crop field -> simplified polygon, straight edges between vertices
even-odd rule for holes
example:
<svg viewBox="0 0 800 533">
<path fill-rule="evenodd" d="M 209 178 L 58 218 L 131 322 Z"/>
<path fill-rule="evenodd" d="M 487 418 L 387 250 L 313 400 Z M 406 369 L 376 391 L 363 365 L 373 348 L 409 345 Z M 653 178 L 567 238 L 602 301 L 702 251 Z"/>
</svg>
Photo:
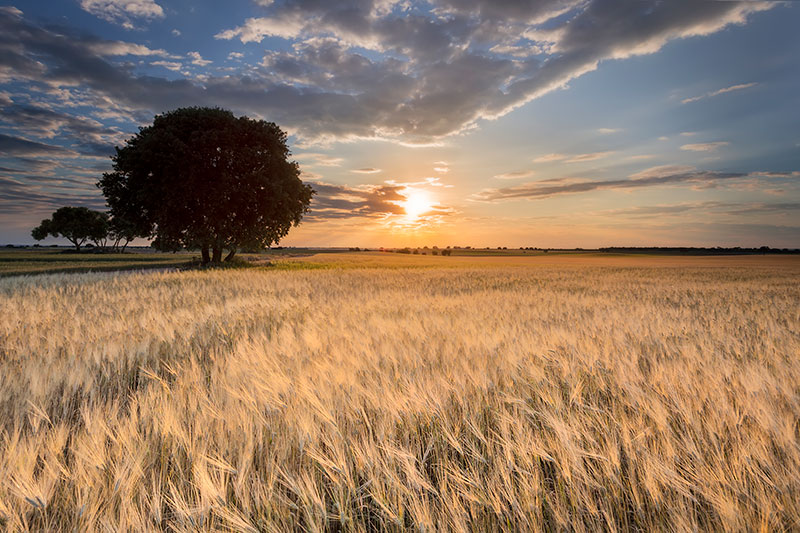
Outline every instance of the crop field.
<svg viewBox="0 0 800 533">
<path fill-rule="evenodd" d="M 183 269 L 197 264 L 200 260 L 199 252 L 185 252 L 171 253 L 157 252 L 150 249 L 131 249 L 126 253 L 75 253 L 69 249 L 40 248 L 0 249 L 0 277 L 58 273 Z M 285 259 L 294 256 L 325 255 L 322 251 L 301 248 L 273 249 L 266 253 L 243 253 L 238 256 L 239 262 L 261 262 Z M 325 253 L 336 253 L 340 250 L 330 249 Z"/>
<path fill-rule="evenodd" d="M 39 250 L 33 249 L 11 250 L 0 250 L 0 277 L 60 272 L 75 272 L 160 269 L 179 267 L 183 266 L 191 262 L 192 256 L 185 253 L 174 254 L 160 253 L 128 253 L 124 254 L 108 253 L 99 254 L 83 253 L 72 253 L 68 250 L 51 249 Z"/>
<path fill-rule="evenodd" d="M 136 273 L 57 274 L 0 278 L 0 529 L 7 531 L 685 531 L 798 530 L 800 520 L 800 259 L 793 257 L 681 258 L 547 257 L 469 258 L 362 253 L 288 259 L 282 268 Z"/>
</svg>

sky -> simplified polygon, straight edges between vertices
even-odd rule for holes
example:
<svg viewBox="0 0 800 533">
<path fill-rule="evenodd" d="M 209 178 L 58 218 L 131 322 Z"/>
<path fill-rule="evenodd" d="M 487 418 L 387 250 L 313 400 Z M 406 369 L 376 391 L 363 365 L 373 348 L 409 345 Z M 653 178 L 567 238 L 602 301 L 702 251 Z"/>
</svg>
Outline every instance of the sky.
<svg viewBox="0 0 800 533">
<path fill-rule="evenodd" d="M 280 244 L 291 246 L 497 246 L 522 247 L 685 246 L 743 246 L 800 247 L 800 7 L 800 2 L 669 0 L 401 0 L 229 0 L 225 2 L 178 0 L 28 0 L 0 6 L 0 243 L 32 243 L 31 229 L 61 205 L 106 208 L 95 182 L 111 167 L 112 153 L 157 114 L 185 106 L 219 106 L 235 113 L 275 122 L 288 133 L 292 156 L 316 192 L 308 215 Z"/>
</svg>

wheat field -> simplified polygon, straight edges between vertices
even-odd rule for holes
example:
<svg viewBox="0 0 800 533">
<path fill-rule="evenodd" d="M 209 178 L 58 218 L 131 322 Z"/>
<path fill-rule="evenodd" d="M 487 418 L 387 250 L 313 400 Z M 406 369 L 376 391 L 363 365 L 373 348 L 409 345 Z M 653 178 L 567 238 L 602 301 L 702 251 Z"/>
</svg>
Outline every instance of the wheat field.
<svg viewBox="0 0 800 533">
<path fill-rule="evenodd" d="M 381 268 L 379 255 L 314 269 L 254 269 L 163 273 L 54 275 L 0 279 L 0 529 L 11 531 L 684 531 L 799 530 L 800 518 L 800 261 L 631 262 L 627 261 L 463 261 L 419 257 L 421 268 Z"/>
</svg>

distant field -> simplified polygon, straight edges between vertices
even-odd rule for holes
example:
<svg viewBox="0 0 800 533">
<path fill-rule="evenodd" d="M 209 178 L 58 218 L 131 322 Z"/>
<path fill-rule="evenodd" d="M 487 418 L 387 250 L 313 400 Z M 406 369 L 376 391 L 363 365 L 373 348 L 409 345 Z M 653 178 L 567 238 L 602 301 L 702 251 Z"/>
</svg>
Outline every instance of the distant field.
<svg viewBox="0 0 800 533">
<path fill-rule="evenodd" d="M 187 264 L 191 261 L 192 255 L 188 254 L 143 253 L 139 252 L 120 254 L 65 253 L 63 249 L 45 250 L 6 250 L 0 249 L 0 277 L 24 274 L 38 274 L 50 272 L 79 272 L 158 268 L 172 267 Z"/>
<path fill-rule="evenodd" d="M 0 278 L 0 529 L 11 531 L 754 531 L 797 530 L 800 519 L 800 257 L 602 257 L 588 256 L 488 257 L 409 256 L 376 252 L 327 254 L 278 259 L 268 268 L 177 272 L 64 274 Z"/>
<path fill-rule="evenodd" d="M 199 260 L 199 252 L 160 253 L 147 250 L 133 249 L 124 254 L 104 253 L 74 253 L 67 249 L 61 248 L 50 249 L 46 248 L 8 249 L 0 248 L 0 277 L 61 272 L 100 272 L 104 271 L 158 269 L 187 266 Z M 274 249 L 262 254 L 239 254 L 239 258 L 264 260 L 296 256 L 301 256 L 321 253 L 317 250 L 295 248 L 291 249 Z"/>
</svg>

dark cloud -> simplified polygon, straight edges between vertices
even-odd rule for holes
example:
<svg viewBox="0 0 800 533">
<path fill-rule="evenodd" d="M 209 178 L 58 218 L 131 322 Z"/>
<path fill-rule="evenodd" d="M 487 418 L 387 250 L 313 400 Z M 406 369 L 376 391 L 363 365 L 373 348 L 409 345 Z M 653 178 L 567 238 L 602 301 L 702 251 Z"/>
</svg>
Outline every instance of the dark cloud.
<svg viewBox="0 0 800 533">
<path fill-rule="evenodd" d="M 311 185 L 317 193 L 313 198 L 310 212 L 307 216 L 308 220 L 323 219 L 334 219 L 360 217 L 379 217 L 394 214 L 405 214 L 404 209 L 397 203 L 407 199 L 401 192 L 406 187 L 397 185 L 376 185 L 357 188 L 347 186 L 316 182 Z"/>
<path fill-rule="evenodd" d="M 95 209 L 105 209 L 105 200 L 94 191 L 94 186 L 72 179 L 64 179 L 60 180 L 45 176 L 28 176 L 24 182 L 8 177 L 0 176 L 0 215 L 30 218 L 31 214 L 44 216 L 60 206 L 83 206 Z"/>
<path fill-rule="evenodd" d="M 42 143 L 4 134 L 0 134 L 0 156 L 42 156 L 65 155 L 76 155 L 73 151 L 67 149 L 60 146 L 51 145 Z"/>
<path fill-rule="evenodd" d="M 97 156 L 110 156 L 113 152 L 114 142 L 122 140 L 119 131 L 107 127 L 95 120 L 84 117 L 77 117 L 70 114 L 32 105 L 9 105 L 0 109 L 0 121 L 26 134 L 48 138 L 60 136 L 76 145 L 75 150 L 82 154 Z"/>
<path fill-rule="evenodd" d="M 12 165 L 7 167 L 4 165 L 0 171 L 8 173 L 18 173 L 41 172 L 50 171 L 59 164 L 55 161 L 35 158 L 23 157 L 3 157 L 5 164 Z"/>
<path fill-rule="evenodd" d="M 596 67 L 601 60 L 654 52 L 670 39 L 712 33 L 729 24 L 744 22 L 748 14 L 771 6 L 755 2 L 638 1 L 620 0 L 569 1 L 565 0 L 535 1 L 442 0 L 429 4 L 414 5 L 380 0 L 344 0 L 340 2 L 299 0 L 274 2 L 266 8 L 264 17 L 245 20 L 240 27 L 221 32 L 218 37 L 257 41 L 269 35 L 287 38 L 293 46 L 285 52 L 267 54 L 262 66 L 223 76 L 208 74 L 201 79 L 169 79 L 136 73 L 132 66 L 102 57 L 96 38 L 30 24 L 17 11 L 0 11 L 0 79 L 40 84 L 68 92 L 77 87 L 94 97 L 97 108 L 116 106 L 140 117 L 186 105 L 216 105 L 276 121 L 307 141 L 338 140 L 356 137 L 387 138 L 422 144 L 473 127 L 477 121 L 500 115 Z M 165 55 L 160 51 L 113 41 L 116 54 Z"/>
<path fill-rule="evenodd" d="M 655 52 L 671 39 L 713 33 L 729 24 L 744 22 L 749 13 L 769 8 L 770 4 L 751 2 L 642 1 L 614 0 L 577 1 L 439 0 L 430 11 L 406 4 L 352 0 L 333 3 L 308 0 L 272 3 L 265 17 L 249 19 L 242 26 L 219 33 L 218 38 L 238 38 L 245 42 L 259 41 L 266 36 L 278 36 L 297 41 L 293 52 L 285 52 L 280 64 L 267 61 L 275 75 L 304 73 L 306 81 L 314 83 L 332 73 L 332 83 L 343 84 L 348 80 L 347 70 L 330 69 L 329 57 L 310 54 L 302 43 L 324 37 L 336 39 L 346 56 L 353 46 L 401 56 L 403 83 L 394 107 L 382 108 L 385 113 L 376 115 L 373 126 L 401 137 L 440 137 L 469 128 L 479 119 L 502 115 L 520 104 L 563 85 L 571 79 L 596 68 L 599 61 Z M 350 60 L 360 66 L 359 71 L 397 71 L 397 64 L 368 63 Z"/>
</svg>

